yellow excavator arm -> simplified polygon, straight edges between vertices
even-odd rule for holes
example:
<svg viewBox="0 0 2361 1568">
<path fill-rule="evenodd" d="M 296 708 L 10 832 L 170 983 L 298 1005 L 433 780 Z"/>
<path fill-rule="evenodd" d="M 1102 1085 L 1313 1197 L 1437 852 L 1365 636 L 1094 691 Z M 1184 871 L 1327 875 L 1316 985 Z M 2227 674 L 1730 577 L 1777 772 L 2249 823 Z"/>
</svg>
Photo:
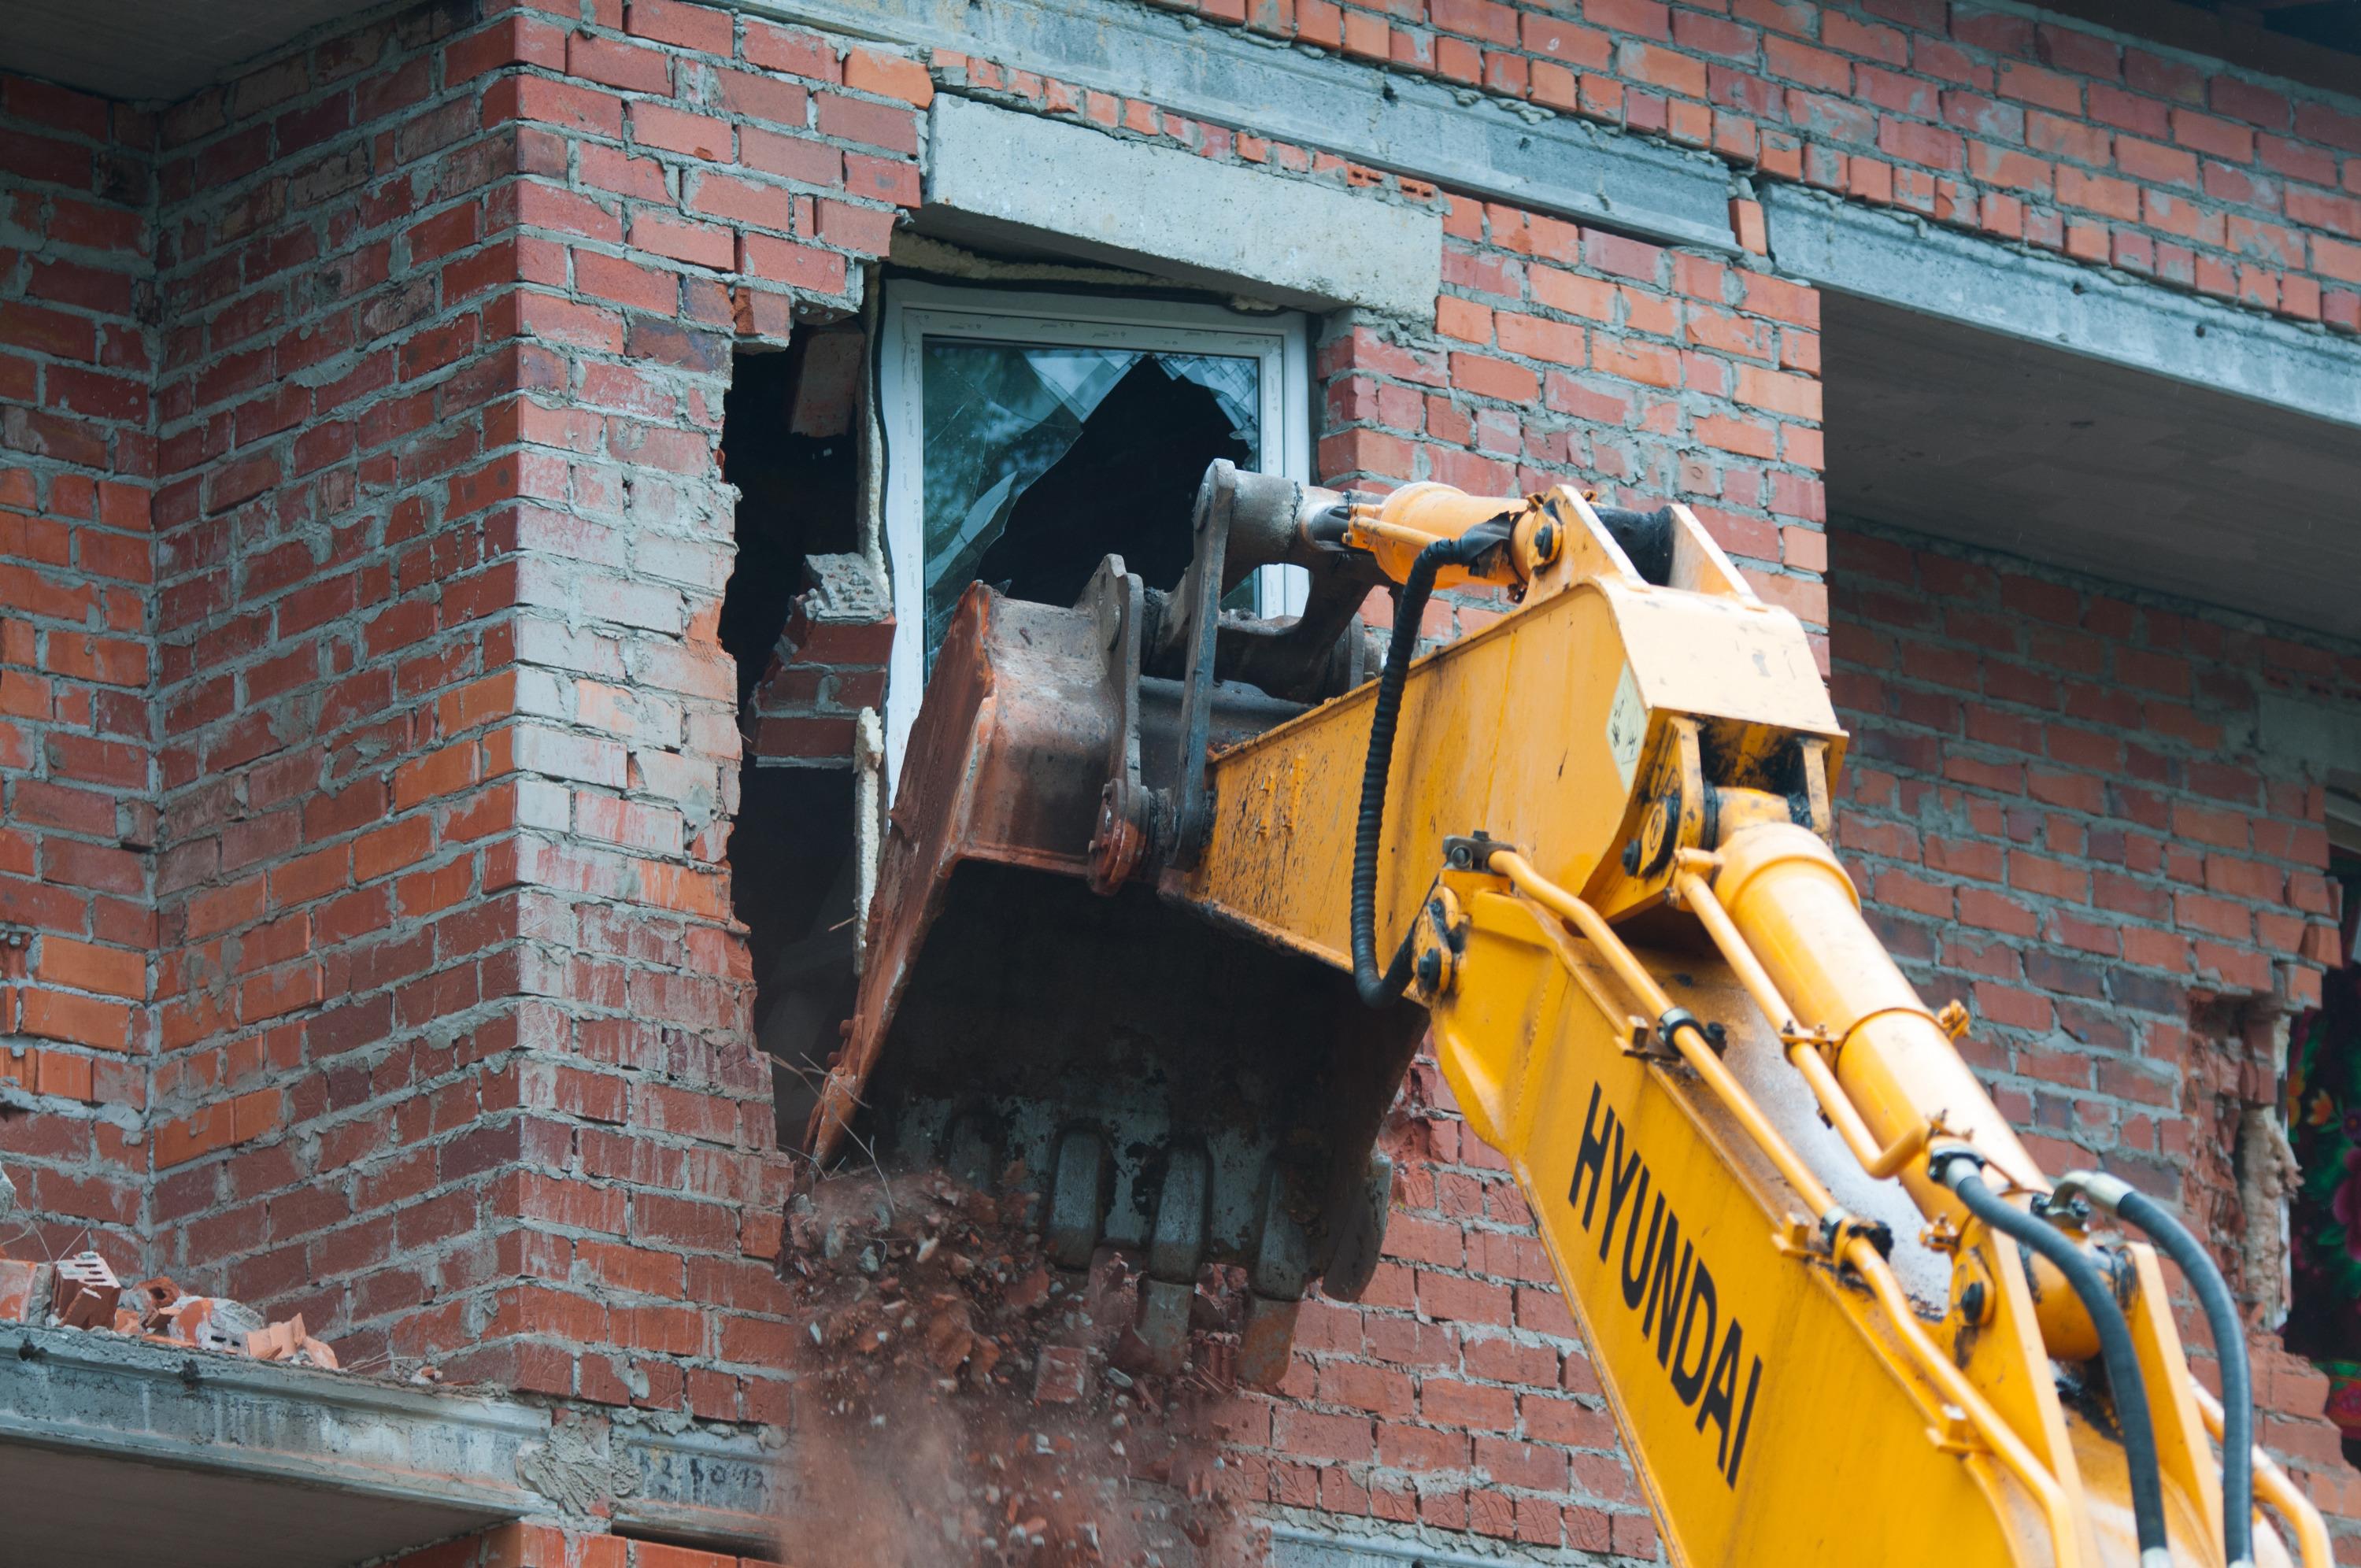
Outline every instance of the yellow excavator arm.
<svg viewBox="0 0 2361 1568">
<path fill-rule="evenodd" d="M 1257 1296 L 1244 1360 L 1274 1381 L 1302 1291 L 1353 1295 L 1372 1266 L 1386 1174 L 1367 1152 L 1421 1022 L 1470 1126 L 1504 1157 L 1527 1198 L 1676 1563 L 1883 1564 L 1908 1560 L 2067 1568 L 2290 1563 L 2266 1502 L 2311 1568 L 2331 1563 L 2318 1513 L 2254 1446 L 2240 1324 L 2204 1251 L 2155 1202 L 2104 1174 L 2045 1178 L 1956 1051 L 1963 1009 L 1929 1010 L 1872 931 L 1830 844 L 1832 788 L 1846 746 L 1801 625 L 1758 598 L 1685 508 L 1603 512 L 1570 488 L 1502 500 L 1419 484 L 1374 499 L 1304 489 L 1216 468 L 1199 500 L 1198 565 L 1172 595 L 1148 597 L 1113 557 L 1081 608 L 1052 612 L 972 591 L 921 714 L 873 922 L 860 1011 L 812 1117 L 812 1146 L 829 1154 L 862 1116 L 906 1157 L 1024 1159 L 1044 1175 L 1053 1249 L 1137 1245 L 1150 1258 L 1142 1335 L 1169 1343 L 1173 1288 L 1208 1260 L 1245 1265 Z M 1518 601 L 1498 622 L 1422 660 L 1410 657 L 1427 595 L 1460 582 L 1494 584 Z M 1297 623 L 1246 624 L 1213 609 L 1221 588 L 1272 560 L 1312 569 L 1314 604 Z M 2214 1323 L 2227 1412 L 2191 1376 L 2156 1248 L 2179 1263 Z M 1379 672 L 1348 619 L 1321 619 L 1381 576 L 1399 585 L 1397 629 Z M 1060 1043 L 1004 969 L 1072 961 L 1049 981 L 1058 1009 L 1101 1046 Z M 1136 1007 L 1118 1028 L 1093 1023 L 1092 970 L 1121 976 Z M 957 920 L 963 888 L 994 916 L 960 926 L 959 959 L 929 955 L 928 928 Z M 946 990 L 966 1009 L 961 1052 L 903 1042 L 942 1028 Z M 1055 934 L 1057 959 L 994 947 L 1012 927 Z M 1170 939 L 1143 910 L 1198 916 Z M 1181 1060 L 1221 1092 L 1196 1092 L 1167 1069 Z M 1098 923 L 1060 912 L 1077 897 L 1104 907 Z M 1038 910 L 1010 900 L 1053 881 Z"/>
</svg>

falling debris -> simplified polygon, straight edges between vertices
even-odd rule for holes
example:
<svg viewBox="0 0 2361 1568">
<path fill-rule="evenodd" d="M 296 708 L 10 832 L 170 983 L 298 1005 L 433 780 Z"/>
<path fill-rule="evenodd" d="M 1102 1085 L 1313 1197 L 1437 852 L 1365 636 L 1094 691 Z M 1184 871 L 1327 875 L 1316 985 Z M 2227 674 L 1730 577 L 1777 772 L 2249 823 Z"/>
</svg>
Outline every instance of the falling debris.
<svg viewBox="0 0 2361 1568">
<path fill-rule="evenodd" d="M 833 1178 L 792 1201 L 782 1275 L 798 1288 L 811 1326 L 796 1406 L 798 1530 L 823 1529 L 842 1561 L 878 1564 L 1186 1565 L 1249 1559 L 1251 1526 L 1234 1507 L 1202 1433 L 1212 1405 L 1230 1394 L 1239 1308 L 1229 1289 L 1199 1287 L 1184 1368 L 1171 1376 L 1148 1372 L 1148 1349 L 1129 1329 L 1137 1314 L 1137 1271 L 1123 1255 L 1104 1248 L 1087 1274 L 1061 1272 L 1046 1262 L 1030 1197 L 989 1194 L 939 1176 Z M 1011 1171 L 1001 1186 L 1015 1195 L 1023 1172 Z"/>
</svg>

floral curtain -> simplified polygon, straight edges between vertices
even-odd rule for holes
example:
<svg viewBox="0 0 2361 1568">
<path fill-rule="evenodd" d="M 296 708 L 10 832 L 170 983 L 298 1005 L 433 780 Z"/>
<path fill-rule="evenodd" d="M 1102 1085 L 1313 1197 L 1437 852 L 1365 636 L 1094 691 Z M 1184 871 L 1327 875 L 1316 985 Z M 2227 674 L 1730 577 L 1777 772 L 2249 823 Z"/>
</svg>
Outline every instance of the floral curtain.
<svg viewBox="0 0 2361 1568">
<path fill-rule="evenodd" d="M 2327 1412 L 2345 1435 L 2348 1456 L 2361 1449 L 2361 965 L 2352 962 L 2361 906 L 2361 884 L 2346 882 L 2341 948 L 2349 961 L 2326 976 L 2322 1005 L 2299 1017 L 2290 1032 L 2287 1102 L 2290 1138 L 2301 1173 L 2290 1212 L 2290 1307 L 2283 1333 L 2287 1350 L 2310 1359 L 2330 1377 L 2331 1390 Z"/>
</svg>

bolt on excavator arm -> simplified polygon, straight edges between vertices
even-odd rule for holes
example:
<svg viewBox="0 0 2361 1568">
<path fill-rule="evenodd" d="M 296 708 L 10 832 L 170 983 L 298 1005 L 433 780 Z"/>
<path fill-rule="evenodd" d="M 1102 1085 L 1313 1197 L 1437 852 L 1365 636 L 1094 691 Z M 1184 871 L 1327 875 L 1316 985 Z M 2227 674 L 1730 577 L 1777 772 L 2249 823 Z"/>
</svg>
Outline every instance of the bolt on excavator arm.
<svg viewBox="0 0 2361 1568">
<path fill-rule="evenodd" d="M 1370 499 L 1305 489 L 1215 466 L 1199 498 L 1197 564 L 1174 593 L 1151 596 L 1113 559 L 1073 611 L 972 593 L 937 665 L 894 817 L 858 1013 L 813 1113 L 811 1145 L 825 1157 L 865 1124 L 904 1157 L 987 1169 L 1013 1155 L 1048 1198 L 1051 1243 L 1077 1266 L 1108 1243 L 1147 1254 L 1142 1337 L 1176 1344 L 1188 1280 L 1208 1261 L 1245 1266 L 1255 1298 L 1242 1365 L 1276 1382 L 1298 1299 L 1314 1283 L 1350 1298 L 1375 1266 L 1388 1174 L 1368 1150 L 1422 1025 L 1472 1128 L 1504 1157 L 1528 1201 L 1676 1562 L 1883 1563 L 1937 1552 L 1946 1563 L 2105 1568 L 2292 1562 L 2249 1494 L 2270 1505 L 2310 1568 L 2329 1564 L 2319 1515 L 2251 1444 L 2242 1356 L 2224 1354 L 2225 1413 L 2191 1376 L 2152 1247 L 2098 1225 L 2092 1206 L 2186 1244 L 2164 1212 L 2107 1176 L 2044 1177 L 1953 1047 L 1966 1014 L 1928 1009 L 1874 936 L 1830 847 L 1832 787 L 1846 747 L 1801 625 L 1755 595 L 1685 508 L 1604 512 L 1571 488 L 1499 500 L 1423 484 Z M 1497 623 L 1421 660 L 1409 657 L 1426 594 L 1464 581 L 1498 585 L 1518 601 Z M 1313 605 L 1290 624 L 1225 622 L 1220 587 L 1273 559 L 1312 568 Z M 1402 585 L 1385 671 L 1334 608 L 1382 577 Z"/>
</svg>

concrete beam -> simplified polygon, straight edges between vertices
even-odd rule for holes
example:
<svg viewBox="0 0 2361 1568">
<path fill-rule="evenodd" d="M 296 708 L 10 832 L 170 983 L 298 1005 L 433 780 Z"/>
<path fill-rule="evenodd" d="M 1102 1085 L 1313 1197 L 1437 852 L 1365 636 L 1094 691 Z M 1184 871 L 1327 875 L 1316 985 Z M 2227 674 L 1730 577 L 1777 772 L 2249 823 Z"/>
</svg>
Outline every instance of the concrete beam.
<svg viewBox="0 0 2361 1568">
<path fill-rule="evenodd" d="M 1432 321 L 1441 280 L 1442 219 L 1438 214 L 1367 192 L 1204 159 L 1181 149 L 1105 135 L 1092 127 L 941 93 L 935 99 L 924 214 L 940 231 L 990 244 L 1014 242 L 1316 310 L 1354 304 L 1395 316 Z"/>
<path fill-rule="evenodd" d="M 1585 1552 L 1521 1547 L 1497 1553 L 1455 1551 L 1417 1539 L 1326 1531 L 1284 1523 L 1270 1526 L 1272 1548 L 1268 1568 L 1513 1568 L 1517 1565 L 1587 1564 L 1598 1560 Z"/>
<path fill-rule="evenodd" d="M 1738 248 L 1729 220 L 1730 175 L 1716 159 L 1545 111 L 1225 28 L 1123 0 L 734 0 L 752 15 L 898 43 L 949 49 L 1158 104 L 1221 126 L 1237 126 L 1477 195 L 1658 240 L 1726 251 Z"/>
<path fill-rule="evenodd" d="M 587 1404 L 557 1422 L 557 1407 L 511 1397 L 421 1388 L 375 1378 L 168 1348 L 106 1333 L 0 1324 L 0 1495 L 15 1498 L 5 1532 L 10 1561 L 74 1563 L 81 1568 L 301 1568 L 371 1559 L 514 1519 L 606 1519 L 674 1538 L 768 1551 L 779 1519 L 776 1456 L 752 1431 L 669 1430 Z M 27 1500 L 71 1497 L 73 1508 L 40 1509 Z"/>
<path fill-rule="evenodd" d="M 12 1368 L 0 1381 L 0 1441 L 96 1452 L 167 1464 L 192 1464 L 368 1495 L 424 1498 L 500 1518 L 533 1512 L 538 1499 L 516 1478 L 516 1455 L 548 1432 L 549 1413 L 512 1401 L 412 1387 L 355 1376 L 167 1348 L 127 1338 L 80 1331 L 11 1325 L 0 1328 L 0 1359 Z"/>
<path fill-rule="evenodd" d="M 2339 423 L 2361 426 L 2361 344 L 2139 280 L 1795 187 L 1776 186 L 1763 195 L 1773 259 L 1780 269 L 1819 286 Z"/>
<path fill-rule="evenodd" d="M 770 1556 L 778 1547 L 780 1522 L 797 1517 L 787 1467 L 779 1451 L 766 1446 L 752 1433 L 691 1429 L 676 1432 L 617 1428 L 614 1438 L 632 1481 L 628 1494 L 615 1498 L 611 1513 L 619 1529 L 744 1548 L 754 1555 Z"/>
</svg>

